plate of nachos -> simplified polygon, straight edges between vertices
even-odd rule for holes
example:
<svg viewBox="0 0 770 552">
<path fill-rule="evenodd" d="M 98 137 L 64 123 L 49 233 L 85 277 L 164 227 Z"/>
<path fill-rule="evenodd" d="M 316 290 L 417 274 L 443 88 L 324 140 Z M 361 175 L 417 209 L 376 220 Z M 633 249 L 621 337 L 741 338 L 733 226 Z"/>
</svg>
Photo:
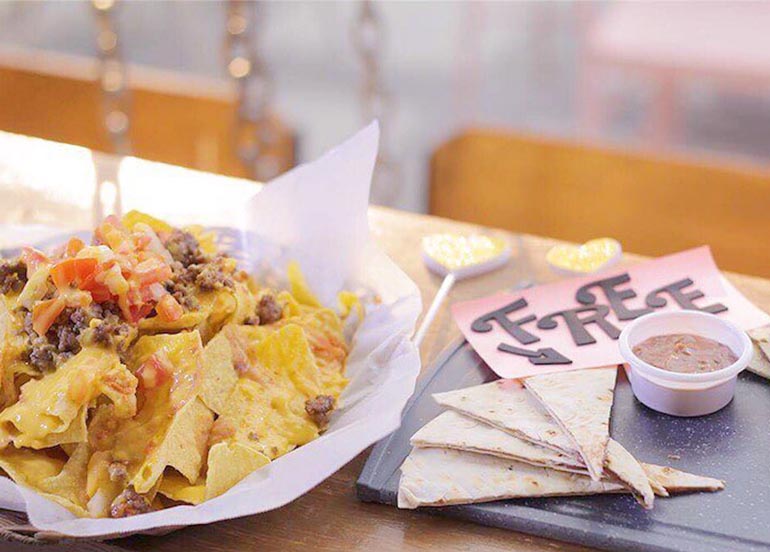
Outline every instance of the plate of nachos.
<svg viewBox="0 0 770 552">
<path fill-rule="evenodd" d="M 338 290 L 335 304 L 322 305 L 295 260 L 275 269 L 281 279 L 264 279 L 242 269 L 243 243 L 233 245 L 226 230 L 191 226 L 177 227 L 137 210 L 103 220 L 92 232 L 54 240 L 51 247 L 26 246 L 0 260 L 0 454 L 0 490 L 13 489 L 35 527 L 67 535 L 102 536 L 206 522 L 265 511 L 295 499 L 397 425 L 401 407 L 411 393 L 419 364 L 415 347 L 407 340 L 420 306 L 411 295 L 402 306 L 390 306 L 373 289 L 369 293 Z M 399 280 L 408 291 L 414 285 L 379 252 L 368 252 L 386 271 L 369 275 L 370 283 Z M 395 359 L 405 368 L 401 373 L 391 371 Z M 285 193 L 277 186 L 269 190 L 274 198 Z M 14 507 L 9 494 L 3 507 Z"/>
</svg>

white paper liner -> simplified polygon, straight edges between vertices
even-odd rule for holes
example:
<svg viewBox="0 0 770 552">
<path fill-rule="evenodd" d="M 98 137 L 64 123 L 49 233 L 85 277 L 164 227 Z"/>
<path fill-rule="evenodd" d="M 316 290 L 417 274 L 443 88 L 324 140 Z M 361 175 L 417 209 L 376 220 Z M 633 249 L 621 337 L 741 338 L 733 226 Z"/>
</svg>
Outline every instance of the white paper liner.
<svg viewBox="0 0 770 552">
<path fill-rule="evenodd" d="M 367 316 L 354 336 L 346 372 L 351 381 L 341 398 L 341 406 L 332 418 L 328 431 L 322 437 L 289 453 L 247 477 L 223 495 L 197 506 L 180 506 L 123 519 L 84 519 L 5 478 L 0 478 L 0 508 L 27 512 L 30 523 L 39 529 L 78 537 L 100 537 L 133 533 L 159 528 L 202 524 L 263 512 L 283 505 L 299 497 L 345 465 L 360 452 L 398 427 L 403 407 L 413 391 L 420 368 L 419 352 L 410 339 L 422 305 L 417 287 L 369 238 L 367 215 L 369 189 L 380 130 L 376 122 L 314 162 L 296 168 L 256 191 L 251 201 L 231 206 L 231 224 L 259 236 L 249 245 L 257 255 L 263 254 L 272 266 L 283 268 L 288 260 L 298 261 L 312 289 L 326 305 L 336 305 L 336 292 L 346 288 L 366 288 L 376 293 L 383 302 L 368 308 Z M 127 202 L 129 208 L 143 208 L 143 203 Z M 144 208 L 155 215 L 150 204 Z"/>
</svg>

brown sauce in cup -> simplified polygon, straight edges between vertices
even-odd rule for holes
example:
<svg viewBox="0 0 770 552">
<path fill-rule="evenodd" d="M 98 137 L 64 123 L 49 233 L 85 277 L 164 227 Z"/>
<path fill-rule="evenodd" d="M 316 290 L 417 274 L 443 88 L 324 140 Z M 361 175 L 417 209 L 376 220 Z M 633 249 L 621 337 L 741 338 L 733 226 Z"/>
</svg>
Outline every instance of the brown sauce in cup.
<svg viewBox="0 0 770 552">
<path fill-rule="evenodd" d="M 728 346 L 712 339 L 692 334 L 670 334 L 650 337 L 633 347 L 634 354 L 647 363 L 664 370 L 681 373 L 699 373 L 716 371 L 726 367 L 737 361 L 738 357 Z"/>
</svg>

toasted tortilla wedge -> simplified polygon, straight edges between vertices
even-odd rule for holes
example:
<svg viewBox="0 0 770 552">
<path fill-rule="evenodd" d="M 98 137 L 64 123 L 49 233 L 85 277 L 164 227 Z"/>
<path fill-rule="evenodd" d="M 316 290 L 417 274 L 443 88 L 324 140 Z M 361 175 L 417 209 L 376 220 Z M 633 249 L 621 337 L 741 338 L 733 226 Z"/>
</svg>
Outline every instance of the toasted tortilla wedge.
<svg viewBox="0 0 770 552">
<path fill-rule="evenodd" d="M 585 465 L 575 459 L 518 438 L 494 427 L 454 411 L 450 410 L 441 414 L 414 434 L 410 441 L 413 446 L 424 448 L 444 448 L 486 454 L 537 466 L 584 475 L 588 475 Z M 624 484 L 644 508 L 651 508 L 654 500 L 654 493 L 647 476 L 640 464 L 622 445 L 610 439 L 607 450 L 605 480 Z"/>
<path fill-rule="evenodd" d="M 431 421 L 413 435 L 410 441 L 412 445 L 419 447 L 447 448 L 491 455 L 506 459 L 515 460 L 532 465 L 557 469 L 587 475 L 585 465 L 573 457 L 533 444 L 487 424 L 449 409 Z"/>
<path fill-rule="evenodd" d="M 762 327 L 747 332 L 752 340 L 754 354 L 747 367 L 748 370 L 766 379 L 770 379 L 770 327 Z"/>
<path fill-rule="evenodd" d="M 651 464 L 641 463 L 642 467 L 652 482 L 665 489 L 667 493 L 677 493 L 703 491 L 713 492 L 721 490 L 725 488 L 725 482 L 721 480 L 709 477 L 696 475 L 681 471 L 670 467 Z"/>
<path fill-rule="evenodd" d="M 609 439 L 607 446 L 607 452 L 605 462 L 605 473 L 625 484 L 639 503 L 646 509 L 652 509 L 654 500 L 654 492 L 647 475 L 640 463 L 621 445 L 613 439 Z"/>
<path fill-rule="evenodd" d="M 398 508 L 412 509 L 422 506 L 437 506 L 454 504 L 477 503 L 514 498 L 583 495 L 623 491 L 624 487 L 616 483 L 592 481 L 589 477 L 534 466 L 492 456 L 448 449 L 430 448 L 414 448 L 403 464 L 398 495 Z"/>
<path fill-rule="evenodd" d="M 550 449 L 559 453 L 579 459 L 580 455 L 571 440 L 543 408 L 524 388 L 518 380 L 498 380 L 493 382 L 463 389 L 433 395 L 434 400 L 439 404 L 491 425 L 527 441 Z"/>
<path fill-rule="evenodd" d="M 523 382 L 525 387 L 531 392 L 571 439 L 573 446 L 580 452 L 592 479 L 598 481 L 602 476 L 607 444 L 609 437 L 609 421 L 617 372 L 616 365 L 602 368 L 590 369 L 540 375 L 527 378 Z"/>
</svg>

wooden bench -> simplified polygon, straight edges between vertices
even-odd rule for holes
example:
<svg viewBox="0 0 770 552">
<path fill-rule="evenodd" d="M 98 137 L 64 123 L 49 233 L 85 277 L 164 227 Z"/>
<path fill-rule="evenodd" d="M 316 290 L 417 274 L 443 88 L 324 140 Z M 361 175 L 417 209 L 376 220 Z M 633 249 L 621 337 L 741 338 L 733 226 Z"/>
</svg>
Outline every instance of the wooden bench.
<svg viewBox="0 0 770 552">
<path fill-rule="evenodd" d="M 770 170 L 753 167 L 728 166 L 684 160 L 656 158 L 626 152 L 493 131 L 469 131 L 439 146 L 431 161 L 429 210 L 432 214 L 517 231 L 581 242 L 595 237 L 608 236 L 619 239 L 626 250 L 647 255 L 659 255 L 709 243 L 721 268 L 769 277 L 770 270 Z"/>
</svg>

